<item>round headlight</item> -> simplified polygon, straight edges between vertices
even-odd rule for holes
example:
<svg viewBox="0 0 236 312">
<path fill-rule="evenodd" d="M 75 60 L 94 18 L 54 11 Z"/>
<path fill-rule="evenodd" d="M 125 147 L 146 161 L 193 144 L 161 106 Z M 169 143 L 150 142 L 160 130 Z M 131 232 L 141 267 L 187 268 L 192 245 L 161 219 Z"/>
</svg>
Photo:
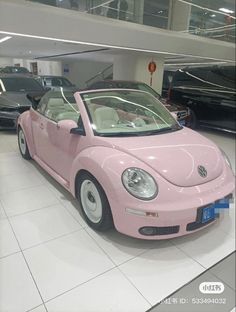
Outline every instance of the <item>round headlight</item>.
<svg viewBox="0 0 236 312">
<path fill-rule="evenodd" d="M 123 172 L 122 177 L 122 181 L 124 186 L 129 193 L 135 197 L 144 200 L 150 200 L 156 197 L 158 192 L 158 188 L 156 183 L 152 176 L 145 171 L 141 169 L 137 168 L 128 168 Z"/>
<path fill-rule="evenodd" d="M 232 169 L 232 165 L 230 160 L 226 153 L 221 149 L 222 154 L 228 166 Z"/>
</svg>

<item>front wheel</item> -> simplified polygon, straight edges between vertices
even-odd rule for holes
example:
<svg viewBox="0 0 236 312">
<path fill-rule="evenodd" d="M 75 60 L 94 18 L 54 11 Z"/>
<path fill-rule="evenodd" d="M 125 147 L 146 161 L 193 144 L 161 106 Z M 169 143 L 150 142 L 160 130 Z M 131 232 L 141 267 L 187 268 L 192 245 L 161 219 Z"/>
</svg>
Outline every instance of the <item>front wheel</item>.
<svg viewBox="0 0 236 312">
<path fill-rule="evenodd" d="M 19 127 L 18 132 L 18 143 L 20 151 L 20 152 L 23 158 L 27 160 L 30 160 L 31 158 L 28 147 L 26 140 L 25 135 L 21 127 Z"/>
<path fill-rule="evenodd" d="M 103 189 L 96 179 L 92 175 L 88 173 L 84 173 L 77 179 L 76 190 L 76 194 L 78 199 L 79 199 L 83 214 L 85 218 L 87 223 L 95 230 L 100 231 L 106 231 L 113 227 L 113 220 L 111 211 L 109 203 L 105 193 Z"/>
<path fill-rule="evenodd" d="M 195 113 L 193 112 L 195 111 L 190 110 L 190 125 L 189 125 L 191 129 L 196 129 L 198 126 L 198 121 Z"/>
</svg>

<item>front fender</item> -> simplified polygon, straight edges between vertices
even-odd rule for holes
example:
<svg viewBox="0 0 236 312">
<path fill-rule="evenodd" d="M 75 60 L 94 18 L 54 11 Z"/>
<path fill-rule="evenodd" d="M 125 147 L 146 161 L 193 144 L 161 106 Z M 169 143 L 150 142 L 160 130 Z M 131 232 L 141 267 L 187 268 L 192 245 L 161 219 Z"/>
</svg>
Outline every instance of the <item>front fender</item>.
<svg viewBox="0 0 236 312">
<path fill-rule="evenodd" d="M 82 170 L 86 170 L 96 178 L 103 188 L 107 194 L 107 196 L 114 196 L 115 192 L 114 181 L 113 182 L 114 176 L 118 176 L 120 172 L 118 164 L 119 159 L 125 154 L 121 152 L 107 147 L 98 146 L 96 147 L 89 147 L 84 150 L 77 156 L 73 162 L 70 178 L 70 190 L 73 195 L 76 196 L 75 191 L 75 187 L 76 177 L 78 173 Z M 117 172 L 113 171 L 117 169 Z"/>
<path fill-rule="evenodd" d="M 28 110 L 20 115 L 18 118 L 17 123 L 17 132 L 19 127 L 20 126 L 24 132 L 30 155 L 33 159 L 33 157 L 35 154 L 35 150 L 33 136 L 31 122 L 30 110 Z"/>
</svg>

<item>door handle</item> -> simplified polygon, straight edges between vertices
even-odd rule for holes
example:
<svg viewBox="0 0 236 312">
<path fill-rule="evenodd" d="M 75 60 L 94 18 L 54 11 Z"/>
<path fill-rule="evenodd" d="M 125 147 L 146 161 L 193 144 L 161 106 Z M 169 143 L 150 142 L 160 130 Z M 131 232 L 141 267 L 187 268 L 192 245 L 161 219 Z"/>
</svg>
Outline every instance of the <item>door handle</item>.
<svg viewBox="0 0 236 312">
<path fill-rule="evenodd" d="M 44 127 L 43 123 L 40 123 L 40 129 L 43 130 L 44 128 Z"/>
</svg>

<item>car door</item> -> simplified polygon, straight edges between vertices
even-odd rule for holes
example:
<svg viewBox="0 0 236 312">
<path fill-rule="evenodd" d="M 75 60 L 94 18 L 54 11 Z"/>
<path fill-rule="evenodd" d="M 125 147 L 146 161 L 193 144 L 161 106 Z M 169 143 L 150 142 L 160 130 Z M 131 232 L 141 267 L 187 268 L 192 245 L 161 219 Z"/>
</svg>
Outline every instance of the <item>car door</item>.
<svg viewBox="0 0 236 312">
<path fill-rule="evenodd" d="M 60 126 L 60 121 L 65 120 L 73 120 L 77 126 L 80 116 L 79 109 L 71 92 L 66 92 L 62 95 L 59 91 L 51 91 L 45 108 L 41 116 L 38 121 L 37 144 L 37 153 L 40 159 L 65 180 L 69 181 L 70 172 L 73 161 L 78 151 L 78 146 L 82 138 L 77 135 L 72 135 L 68 130 Z M 71 101 L 69 102 L 66 97 Z"/>
</svg>

